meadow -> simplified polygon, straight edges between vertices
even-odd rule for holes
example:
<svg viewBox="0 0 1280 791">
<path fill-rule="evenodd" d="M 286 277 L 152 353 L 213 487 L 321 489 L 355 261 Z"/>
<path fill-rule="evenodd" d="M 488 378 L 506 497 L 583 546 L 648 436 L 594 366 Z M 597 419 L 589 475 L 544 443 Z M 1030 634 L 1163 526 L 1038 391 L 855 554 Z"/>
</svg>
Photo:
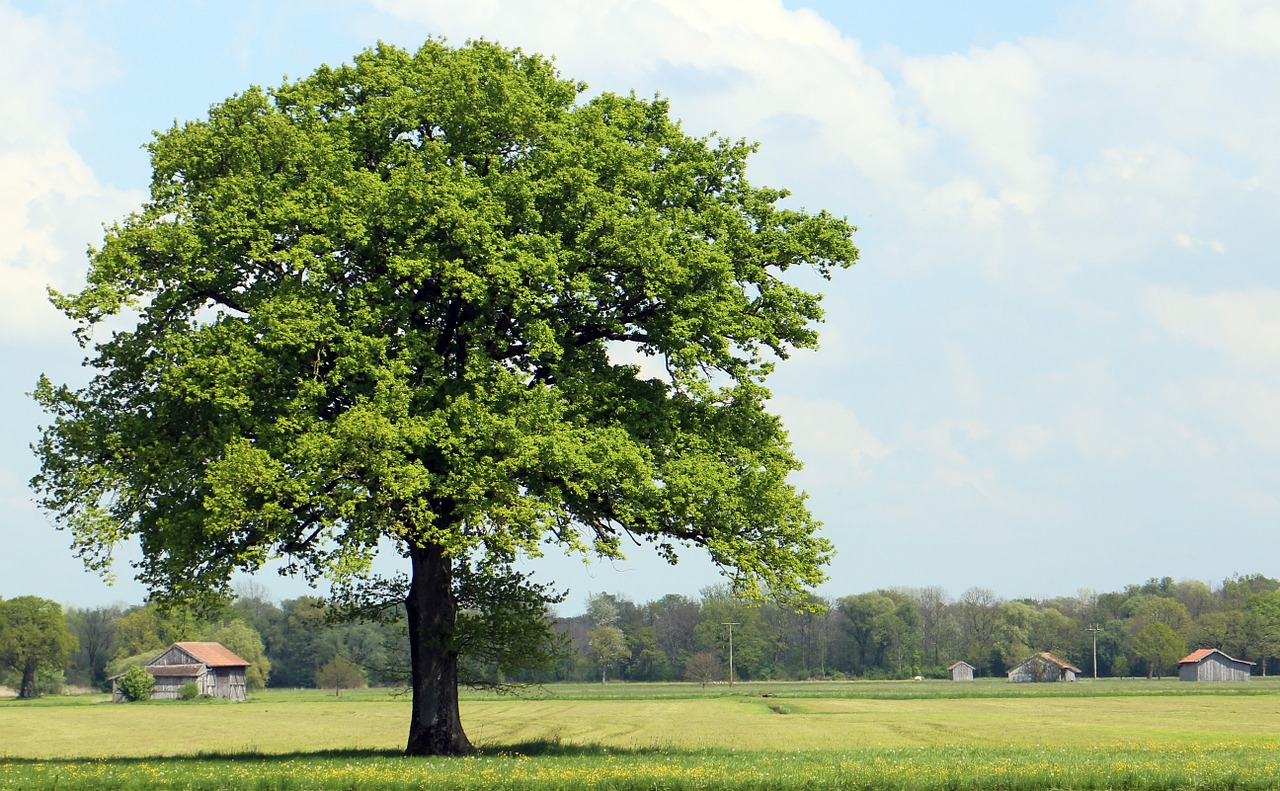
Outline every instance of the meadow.
<svg viewBox="0 0 1280 791">
<path fill-rule="evenodd" d="M 98 695 L 0 701 L 0 788 L 343 789 L 605 788 L 610 789 L 1274 789 L 1280 776 L 1280 683 L 1268 678 L 1237 684 L 1187 684 L 1172 680 L 1102 680 L 1066 684 L 1014 685 L 998 680 L 961 684 L 942 682 L 819 682 L 718 685 L 664 684 L 552 685 L 513 698 L 474 693 L 464 698 L 463 721 L 480 754 L 466 759 L 407 759 L 399 755 L 407 728 L 409 701 L 386 690 L 348 691 L 340 698 L 317 691 L 266 691 L 243 703 L 172 701 L 117 705 Z"/>
</svg>

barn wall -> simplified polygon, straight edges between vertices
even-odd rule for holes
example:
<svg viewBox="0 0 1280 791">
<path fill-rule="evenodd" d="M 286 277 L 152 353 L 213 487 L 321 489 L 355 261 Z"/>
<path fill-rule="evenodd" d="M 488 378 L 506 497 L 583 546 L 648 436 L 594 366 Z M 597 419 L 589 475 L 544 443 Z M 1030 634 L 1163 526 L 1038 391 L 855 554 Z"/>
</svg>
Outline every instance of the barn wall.
<svg viewBox="0 0 1280 791">
<path fill-rule="evenodd" d="M 203 662 L 185 651 L 176 646 L 172 646 L 147 664 L 150 665 L 170 665 L 193 664 L 203 664 Z"/>
<path fill-rule="evenodd" d="M 1011 683 L 1028 683 L 1041 681 L 1040 674 L 1040 668 L 1036 662 L 1026 662 L 1019 665 L 1009 672 L 1009 678 Z"/>
<path fill-rule="evenodd" d="M 181 685 L 194 681 L 198 683 L 199 679 L 195 677 L 181 676 L 162 676 L 157 678 L 151 694 L 151 699 L 179 699 Z"/>
<path fill-rule="evenodd" d="M 1009 672 L 1009 680 L 1013 683 L 1044 682 L 1075 681 L 1077 677 L 1073 671 L 1061 668 L 1042 658 L 1035 657 L 1019 665 Z"/>
<path fill-rule="evenodd" d="M 213 681 L 214 691 L 210 692 L 213 696 L 239 701 L 247 700 L 247 687 L 246 672 L 244 668 L 236 667 L 216 668 L 209 674 Z"/>
<path fill-rule="evenodd" d="M 170 676 L 157 677 L 152 693 L 152 699 L 176 699 L 180 697 L 179 691 L 182 684 L 195 681 L 201 695 L 240 701 L 247 700 L 246 674 L 243 668 L 210 668 L 196 677 Z"/>
</svg>

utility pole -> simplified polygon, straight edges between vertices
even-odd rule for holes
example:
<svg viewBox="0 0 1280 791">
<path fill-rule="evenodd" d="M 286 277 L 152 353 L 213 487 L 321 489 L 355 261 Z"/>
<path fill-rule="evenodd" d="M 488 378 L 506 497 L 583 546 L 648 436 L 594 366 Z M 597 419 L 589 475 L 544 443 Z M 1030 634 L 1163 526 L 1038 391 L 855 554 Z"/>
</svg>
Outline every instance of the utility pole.
<svg viewBox="0 0 1280 791">
<path fill-rule="evenodd" d="M 731 689 L 734 683 L 733 645 L 733 627 L 740 624 L 740 622 L 726 622 L 721 624 L 729 627 L 729 682 Z"/>
<path fill-rule="evenodd" d="M 1095 624 L 1094 624 L 1087 628 L 1087 630 L 1092 633 L 1093 641 L 1093 677 L 1095 681 L 1097 678 L 1097 654 L 1096 645 L 1098 632 L 1102 631 L 1102 628 Z"/>
</svg>

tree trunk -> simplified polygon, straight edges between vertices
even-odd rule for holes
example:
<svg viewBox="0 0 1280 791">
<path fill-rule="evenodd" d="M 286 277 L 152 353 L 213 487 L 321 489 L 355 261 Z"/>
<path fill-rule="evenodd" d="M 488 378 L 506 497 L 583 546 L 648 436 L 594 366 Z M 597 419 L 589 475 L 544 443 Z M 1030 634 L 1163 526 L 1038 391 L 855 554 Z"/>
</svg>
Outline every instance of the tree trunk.
<svg viewBox="0 0 1280 791">
<path fill-rule="evenodd" d="M 412 674 L 412 710 L 406 754 L 411 756 L 460 755 L 474 752 L 460 722 L 457 675 L 458 650 L 453 637 L 457 612 L 452 583 L 452 561 L 438 545 L 410 546 L 411 582 L 406 601 Z"/>
<path fill-rule="evenodd" d="M 18 697 L 22 699 L 36 698 L 37 694 L 35 679 L 36 663 L 32 661 L 28 661 L 24 663 L 19 692 Z"/>
</svg>

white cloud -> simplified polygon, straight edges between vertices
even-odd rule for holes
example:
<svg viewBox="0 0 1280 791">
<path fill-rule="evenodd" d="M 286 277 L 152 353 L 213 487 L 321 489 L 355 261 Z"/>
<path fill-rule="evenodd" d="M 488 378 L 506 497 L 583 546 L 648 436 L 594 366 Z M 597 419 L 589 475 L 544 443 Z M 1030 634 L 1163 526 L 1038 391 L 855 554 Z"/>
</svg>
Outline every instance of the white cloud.
<svg viewBox="0 0 1280 791">
<path fill-rule="evenodd" d="M 1254 373 L 1265 372 L 1280 373 L 1280 289 L 1263 289 L 1197 294 L 1185 290 L 1166 287 L 1149 287 L 1144 294 L 1145 306 L 1160 327 L 1175 338 L 1219 353 L 1242 369 Z"/>
<path fill-rule="evenodd" d="M 1254 106 L 1223 107 L 1219 95 L 1232 79 L 1200 64 L 1168 64 L 1163 56 L 1128 54 L 1074 43 L 1036 39 L 939 58 L 907 60 L 902 74 L 928 123 L 938 162 L 916 170 L 934 174 L 918 186 L 922 194 L 912 202 L 913 247 L 936 245 L 931 257 L 935 265 L 977 261 L 989 277 L 1039 282 L 1097 268 L 1144 266 L 1175 233 L 1206 235 L 1196 223 L 1213 223 L 1231 197 L 1251 188 L 1230 169 L 1258 172 L 1272 145 L 1250 114 L 1259 112 Z M 1236 119 L 1257 129 L 1249 144 L 1239 143 Z M 1234 151 L 1228 167 L 1206 153 Z"/>
<path fill-rule="evenodd" d="M 1189 43 L 1197 44 L 1215 53 L 1280 61 L 1280 7 L 1270 0 L 1135 0 L 1131 11 L 1135 18 L 1158 30 L 1176 35 Z"/>
<path fill-rule="evenodd" d="M 1167 374 L 1157 369 L 1150 374 L 1151 381 L 1139 371 L 1126 371 L 1122 382 L 1099 360 L 1075 368 L 1063 376 L 1063 403 L 1044 423 L 1045 430 L 1051 432 L 1054 443 L 1070 448 L 1086 466 L 1108 470 L 1111 476 L 1121 471 L 1186 470 L 1218 457 L 1223 436 L 1212 426 L 1206 425 L 1201 412 L 1187 407 L 1193 399 L 1181 394 L 1180 386 L 1167 384 Z M 1005 446 L 1012 452 L 1019 450 L 1017 443 Z"/>
<path fill-rule="evenodd" d="M 108 67 L 92 48 L 70 34 L 51 30 L 44 21 L 27 18 L 7 6 L 0 6 L 0 71 L 11 76 L 0 96 L 0 283 L 0 336 L 11 342 L 68 334 L 67 322 L 48 304 L 45 287 L 71 288 L 83 279 L 85 245 L 101 238 L 100 222 L 118 216 L 142 197 L 104 187 L 68 140 L 74 117 L 61 103 L 68 93 L 88 88 Z"/>
<path fill-rule="evenodd" d="M 787 11 L 778 0 L 655 0 L 646 3 L 617 0 L 547 0 L 500 6 L 494 3 L 430 5 L 404 0 L 377 0 L 376 5 L 386 12 L 439 31 L 480 32 L 503 43 L 555 55 L 568 76 L 591 79 L 593 90 L 658 90 L 678 100 L 675 111 L 695 132 L 717 128 L 733 136 L 756 136 L 775 118 L 800 118 L 814 122 L 818 144 L 885 182 L 905 177 L 922 139 L 896 108 L 894 91 L 879 70 L 868 64 L 857 41 L 842 37 L 836 28 L 809 10 Z M 672 69 L 692 79 L 670 80 Z"/>
<path fill-rule="evenodd" d="M 892 455 L 894 449 L 868 429 L 848 406 L 838 402 L 827 400 L 812 400 L 780 397 L 771 400 L 769 407 L 780 415 L 798 455 L 806 463 L 805 479 L 838 482 L 848 477 L 865 475 L 869 464 Z"/>
<path fill-rule="evenodd" d="M 906 60 L 902 69 L 904 81 L 915 96 L 932 131 L 941 139 L 962 147 L 973 174 L 982 173 L 984 192 L 1021 215 L 1033 214 L 1045 201 L 1053 169 L 1052 161 L 1039 150 L 1040 127 L 1038 107 L 1045 97 L 1039 74 L 1040 67 L 1024 47 L 1004 43 L 994 48 L 947 56 Z"/>
<path fill-rule="evenodd" d="M 925 451 L 935 461 L 942 464 L 968 464 L 969 455 L 955 446 L 957 441 L 968 443 L 986 441 L 992 433 L 989 427 L 982 423 L 971 421 L 956 421 L 933 425 L 922 430 L 909 432 L 914 446 Z"/>
<path fill-rule="evenodd" d="M 1248 484 L 1239 484 L 1231 490 L 1231 500 L 1247 512 L 1253 514 L 1273 519 L 1280 514 L 1280 498 L 1276 497 L 1274 493 Z"/>
<path fill-rule="evenodd" d="M 949 343 L 945 345 L 946 373 L 946 391 L 957 402 L 964 405 L 977 405 L 983 401 L 983 386 L 970 355 L 959 344 Z"/>
<path fill-rule="evenodd" d="M 1003 444 L 1006 453 L 1015 460 L 1021 463 L 1029 462 L 1039 455 L 1052 445 L 1055 437 L 1053 430 L 1037 424 L 1015 427 L 1006 434 Z"/>
<path fill-rule="evenodd" d="M 1066 259 L 1074 269 L 1149 264 L 1152 256 L 1160 251 L 1177 229 L 1186 228 L 1196 220 L 1203 197 L 1197 182 L 1200 175 L 1194 161 L 1174 146 L 1153 142 L 1132 146 L 1116 146 L 1097 151 L 1087 165 L 1064 174 L 1057 187 L 1046 221 L 1052 224 L 1050 232 L 1040 241 L 1039 250 L 1060 261 Z"/>
<path fill-rule="evenodd" d="M 1257 449 L 1269 454 L 1280 451 L 1280 390 L 1260 382 L 1228 378 L 1217 378 L 1190 381 L 1167 387 L 1163 398 L 1169 407 L 1212 434 L 1223 447 L 1221 455 L 1236 461 Z M 1209 440 L 1201 440 L 1200 447 L 1209 446 Z"/>
<path fill-rule="evenodd" d="M 776 0 L 543 0 L 516 4 L 377 0 L 383 11 L 459 39 L 479 34 L 557 56 L 566 74 L 592 81 L 594 89 L 661 91 L 672 96 L 674 113 L 694 132 L 715 128 L 766 141 L 755 165 L 798 191 L 802 201 L 875 214 L 852 219 L 884 232 L 884 247 L 867 246 L 864 257 L 906 273 L 959 268 L 1043 290 L 1091 268 L 1148 266 L 1175 234 L 1186 234 L 1214 252 L 1225 249 L 1222 233 L 1212 227 L 1279 155 L 1280 113 L 1236 97 L 1239 74 L 1213 58 L 1185 53 L 1186 24 L 1219 26 L 1201 35 L 1206 47 L 1226 46 L 1241 23 L 1268 28 L 1266 7 L 1243 4 L 1220 14 L 1208 6 L 1172 3 L 1107 15 L 1068 38 L 1020 39 L 949 55 L 872 62 L 859 44 L 809 10 L 787 10 Z M 1253 206 L 1277 202 L 1253 190 Z M 1138 39 L 1155 42 L 1143 48 L 1129 46 Z"/>
<path fill-rule="evenodd" d="M 1185 233 L 1178 233 L 1173 236 L 1173 240 L 1176 245 L 1185 250 L 1194 251 L 1206 249 L 1220 255 L 1226 253 L 1226 246 L 1222 241 L 1214 239 L 1208 240 L 1196 238 L 1189 234 Z"/>
</svg>

